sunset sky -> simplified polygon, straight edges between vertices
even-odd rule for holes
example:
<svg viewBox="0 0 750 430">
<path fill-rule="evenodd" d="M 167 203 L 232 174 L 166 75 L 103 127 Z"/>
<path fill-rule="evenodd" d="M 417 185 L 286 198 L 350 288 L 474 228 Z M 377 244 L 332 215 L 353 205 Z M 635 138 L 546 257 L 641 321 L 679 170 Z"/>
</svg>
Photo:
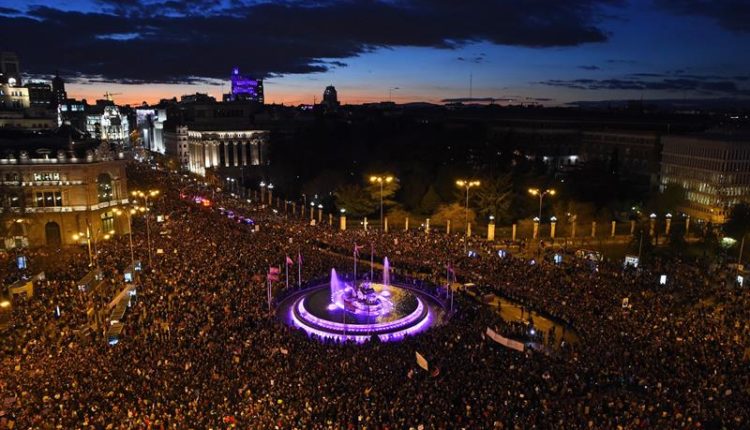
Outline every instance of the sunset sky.
<svg viewBox="0 0 750 430">
<path fill-rule="evenodd" d="M 206 92 L 218 98 L 229 90 L 228 79 L 232 66 L 265 79 L 266 102 L 293 104 L 319 101 L 326 85 L 334 84 L 343 103 L 357 103 L 387 100 L 390 92 L 395 102 L 427 101 L 436 103 L 469 98 L 556 105 L 583 100 L 685 98 L 750 98 L 750 2 L 743 0 L 543 0 L 511 1 L 467 0 L 269 1 L 243 0 L 69 0 L 43 4 L 39 1 L 4 0 L 0 9 L 0 49 L 17 52 L 29 77 L 45 77 L 59 71 L 68 82 L 68 95 L 92 101 L 111 91 L 119 103 L 151 102 L 195 92 Z"/>
</svg>

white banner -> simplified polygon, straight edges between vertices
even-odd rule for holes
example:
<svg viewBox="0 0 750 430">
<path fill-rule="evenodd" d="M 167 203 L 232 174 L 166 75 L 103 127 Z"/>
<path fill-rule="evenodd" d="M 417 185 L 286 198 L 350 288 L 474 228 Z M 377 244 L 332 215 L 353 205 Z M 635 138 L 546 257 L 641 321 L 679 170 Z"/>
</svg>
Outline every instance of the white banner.
<svg viewBox="0 0 750 430">
<path fill-rule="evenodd" d="M 492 330 L 491 328 L 487 327 L 486 332 L 486 336 L 498 343 L 508 348 L 523 352 L 525 348 L 524 344 L 521 342 L 506 338 Z"/>
</svg>

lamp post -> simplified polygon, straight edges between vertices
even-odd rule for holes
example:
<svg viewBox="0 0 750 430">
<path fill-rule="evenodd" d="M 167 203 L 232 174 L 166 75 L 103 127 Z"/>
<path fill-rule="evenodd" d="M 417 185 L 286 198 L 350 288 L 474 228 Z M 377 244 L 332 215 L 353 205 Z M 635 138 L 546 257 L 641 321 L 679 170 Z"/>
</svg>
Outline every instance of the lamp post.
<svg viewBox="0 0 750 430">
<path fill-rule="evenodd" d="M 134 262 L 134 250 L 132 236 L 132 224 L 131 217 L 135 213 L 136 209 L 132 209 L 132 208 L 124 211 L 119 209 L 114 210 L 115 214 L 119 216 L 124 214 L 127 215 L 128 224 L 129 238 L 129 242 L 131 258 L 131 264 L 133 268 L 135 267 Z"/>
<path fill-rule="evenodd" d="M 543 198 L 547 195 L 554 196 L 557 192 L 553 189 L 547 189 L 543 191 L 537 188 L 531 188 L 527 191 L 533 196 L 539 196 L 539 206 L 538 217 L 541 223 L 542 215 L 542 210 Z"/>
<path fill-rule="evenodd" d="M 317 206 L 318 210 L 318 224 L 322 224 L 322 214 L 323 206 L 322 204 L 318 204 Z"/>
<path fill-rule="evenodd" d="M 87 224 L 86 233 L 79 232 L 79 233 L 73 235 L 73 240 L 78 241 L 81 239 L 86 239 L 89 255 L 90 262 L 90 266 L 95 266 L 98 271 L 99 267 L 98 260 L 97 235 L 102 233 L 102 229 L 97 229 L 96 234 L 92 235 L 90 227 Z M 102 235 L 103 240 L 109 240 L 115 232 L 112 230 Z M 93 243 L 93 254 L 92 251 L 92 241 Z"/>
<path fill-rule="evenodd" d="M 272 206 L 273 206 L 273 193 L 274 185 L 271 183 L 269 183 L 267 189 L 268 187 L 268 197 L 269 205 Z"/>
<path fill-rule="evenodd" d="M 346 229 L 346 209 L 342 208 L 340 210 L 340 229 L 341 231 L 345 231 Z"/>
<path fill-rule="evenodd" d="M 469 228 L 468 215 L 469 193 L 470 188 L 479 186 L 481 181 L 475 180 L 466 180 L 462 179 L 455 182 L 457 186 L 465 189 L 466 193 L 465 206 L 465 220 L 466 238 L 464 242 L 464 251 L 466 251 L 468 239 L 470 233 Z"/>
<path fill-rule="evenodd" d="M 147 230 L 147 238 L 148 250 L 149 266 L 153 265 L 152 264 L 152 253 L 151 249 L 150 228 L 149 216 L 147 212 L 149 211 L 148 202 L 150 197 L 155 197 L 159 195 L 159 190 L 149 190 L 148 192 L 138 191 L 133 191 L 132 194 L 135 197 L 139 197 L 144 199 L 145 205 L 143 212 L 145 213 Z"/>
<path fill-rule="evenodd" d="M 259 185 L 260 187 L 261 194 L 260 195 L 260 201 L 261 205 L 265 203 L 265 193 L 266 183 L 263 181 L 261 181 Z"/>
<path fill-rule="evenodd" d="M 395 179 L 391 176 L 370 176 L 370 183 L 380 183 L 380 218 L 381 232 L 384 228 L 383 202 L 384 184 L 392 182 Z"/>
</svg>

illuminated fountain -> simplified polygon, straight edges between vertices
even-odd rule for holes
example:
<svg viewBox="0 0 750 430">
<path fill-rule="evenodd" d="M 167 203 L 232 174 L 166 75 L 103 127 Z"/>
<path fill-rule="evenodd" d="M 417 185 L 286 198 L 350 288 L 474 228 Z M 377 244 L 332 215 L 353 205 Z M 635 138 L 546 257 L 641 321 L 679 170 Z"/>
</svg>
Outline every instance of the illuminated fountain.
<svg viewBox="0 0 750 430">
<path fill-rule="evenodd" d="M 376 335 L 381 341 L 400 340 L 405 336 L 418 333 L 441 321 L 445 312 L 441 303 L 435 297 L 406 285 L 392 285 L 390 279 L 390 268 L 387 258 L 384 260 L 383 283 L 378 283 L 368 280 L 348 281 L 340 279 L 335 270 L 331 270 L 330 282 L 308 288 L 282 301 L 279 308 L 279 315 L 288 324 L 305 330 L 309 335 L 340 340 L 353 340 L 360 343 L 371 339 Z"/>
</svg>

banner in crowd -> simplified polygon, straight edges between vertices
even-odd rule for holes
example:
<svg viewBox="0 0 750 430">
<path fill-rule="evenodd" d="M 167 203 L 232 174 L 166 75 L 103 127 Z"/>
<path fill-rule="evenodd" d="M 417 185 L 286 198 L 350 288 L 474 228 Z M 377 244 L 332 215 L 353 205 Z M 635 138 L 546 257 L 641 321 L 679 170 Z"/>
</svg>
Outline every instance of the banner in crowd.
<svg viewBox="0 0 750 430">
<path fill-rule="evenodd" d="M 492 330 L 491 328 L 487 327 L 486 332 L 486 336 L 498 343 L 508 348 L 523 352 L 525 347 L 523 343 L 521 342 L 506 338 Z"/>
<path fill-rule="evenodd" d="M 426 359 L 418 352 L 415 352 L 416 356 L 416 361 L 419 367 L 420 367 L 426 371 L 430 370 L 429 369 L 428 363 Z"/>
</svg>

